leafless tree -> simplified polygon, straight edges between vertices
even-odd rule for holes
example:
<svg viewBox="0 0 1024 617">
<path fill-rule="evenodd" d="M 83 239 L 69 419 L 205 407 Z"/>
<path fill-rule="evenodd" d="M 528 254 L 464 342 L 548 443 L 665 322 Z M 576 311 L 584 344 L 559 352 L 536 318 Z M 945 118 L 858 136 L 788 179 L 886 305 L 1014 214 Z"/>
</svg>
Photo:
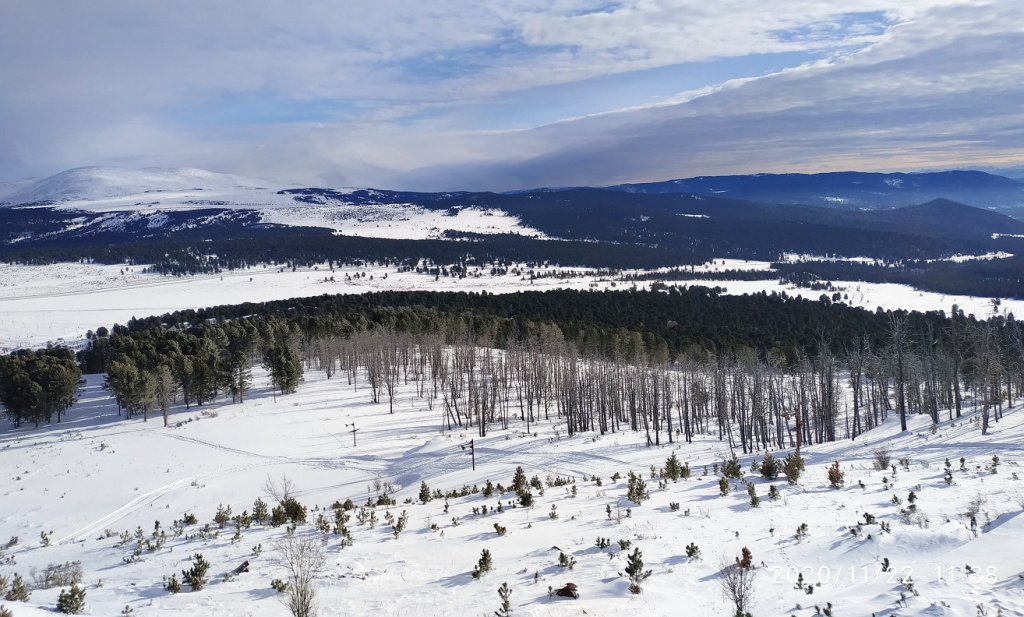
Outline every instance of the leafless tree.
<svg viewBox="0 0 1024 617">
<path fill-rule="evenodd" d="M 275 480 L 268 474 L 262 487 L 265 493 L 279 503 L 282 503 L 292 497 L 296 488 L 293 480 L 283 473 L 279 480 Z"/>
<path fill-rule="evenodd" d="M 316 591 L 314 583 L 314 579 L 324 567 L 325 559 L 323 547 L 319 538 L 308 536 L 296 536 L 292 535 L 274 544 L 274 548 L 278 563 L 288 571 L 287 605 L 293 617 L 314 617 L 317 613 L 315 602 Z"/>
<path fill-rule="evenodd" d="M 732 562 L 724 554 L 720 560 L 720 574 L 719 583 L 725 597 L 734 604 L 737 616 L 746 614 L 753 598 L 755 577 L 756 573 L 753 567 L 745 567 L 737 560 Z"/>
</svg>

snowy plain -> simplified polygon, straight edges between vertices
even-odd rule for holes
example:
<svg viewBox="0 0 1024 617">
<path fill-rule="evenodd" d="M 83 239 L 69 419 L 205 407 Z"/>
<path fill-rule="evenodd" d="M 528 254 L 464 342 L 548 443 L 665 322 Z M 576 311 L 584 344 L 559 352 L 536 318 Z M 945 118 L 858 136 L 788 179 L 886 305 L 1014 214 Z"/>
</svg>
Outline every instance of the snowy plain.
<svg viewBox="0 0 1024 617">
<path fill-rule="evenodd" d="M 488 271 L 461 279 L 398 271 L 393 267 L 376 266 L 328 268 L 327 263 L 312 268 L 284 269 L 267 266 L 216 274 L 176 277 L 143 272 L 145 266 L 129 266 L 66 263 L 43 266 L 0 264 L 0 351 L 56 343 L 81 345 L 87 331 L 178 310 L 330 294 L 351 294 L 389 290 L 466 291 L 500 293 L 561 288 L 604 290 L 629 289 L 634 283 L 626 278 L 647 272 L 627 270 L 614 275 L 585 268 L 538 267 L 535 271 L 540 277 L 532 281 L 520 274 L 491 275 Z M 992 299 L 917 291 L 905 285 L 834 281 L 834 286 L 846 296 L 844 303 L 872 310 L 900 309 L 949 312 L 954 304 L 982 319 L 993 314 Z M 723 280 L 703 280 L 690 283 L 665 280 L 666 284 L 718 286 L 730 294 L 782 293 L 816 300 L 822 293 L 773 280 L 751 281 Z M 744 269 L 768 269 L 769 263 L 718 259 L 695 270 L 709 272 Z M 1024 300 L 1003 300 L 997 310 L 1024 316 Z M 656 279 L 636 282 L 637 288 L 649 288 Z M 575 276 L 558 276 L 562 272 L 573 272 Z"/>
<path fill-rule="evenodd" d="M 394 415 L 385 403 L 372 404 L 368 387 L 353 388 L 340 373 L 329 380 L 309 370 L 297 394 L 271 398 L 265 375 L 256 371 L 253 395 L 246 403 L 173 410 L 166 429 L 159 418 L 123 420 L 93 375 L 64 423 L 0 432 L 0 538 L 17 537 L 0 567 L 4 576 L 81 560 L 88 615 L 115 615 L 128 605 L 138 615 L 287 615 L 269 582 L 284 575 L 271 547 L 287 535 L 284 527 L 254 526 L 233 543 L 234 524 L 197 538 L 220 505 L 250 511 L 267 478 L 290 477 L 312 521 L 335 501 L 375 499 L 375 485 L 394 486 L 392 514 L 408 513 L 409 525 L 397 538 L 379 510 L 376 528 L 352 518 L 353 546 L 341 548 L 340 537 L 300 524 L 297 535 L 324 538 L 328 564 L 316 581 L 322 615 L 492 615 L 500 603 L 495 589 L 505 581 L 512 589 L 513 615 L 732 615 L 717 583 L 720 563 L 750 548 L 756 567 L 753 615 L 811 615 L 831 602 L 834 615 L 944 615 L 1020 615 L 1024 610 L 1024 556 L 1019 550 L 1024 524 L 1024 481 L 1018 479 L 1024 439 L 1024 408 L 1012 408 L 983 438 L 973 412 L 931 428 L 927 416 L 911 418 L 911 431 L 901 434 L 895 416 L 856 440 L 803 447 L 807 467 L 798 485 L 766 480 L 746 469 L 764 453 L 740 459 L 762 502 L 753 509 L 741 482 L 723 498 L 712 466 L 728 456 L 728 446 L 715 435 L 698 435 L 693 443 L 647 447 L 643 433 L 581 434 L 568 438 L 560 421 L 537 422 L 528 434 L 518 420 L 481 438 L 473 431 L 442 431 L 440 405 L 431 410 L 410 385 L 400 391 Z M 571 485 L 548 487 L 531 508 L 515 507 L 515 494 L 417 501 L 421 481 L 443 492 L 491 482 L 509 485 L 517 464 L 542 480 L 572 479 Z M 209 587 L 172 595 L 163 589 L 163 578 L 181 574 L 197 551 L 211 563 Z M 157 521 L 168 534 L 165 546 L 127 564 L 134 543 L 118 547 L 120 532 L 151 534 Z M 629 593 L 621 539 L 640 549 L 651 575 L 640 594 Z M 28 604 L 6 602 L 18 616 L 51 614 L 60 589 L 34 590 Z M 693 477 L 660 487 L 648 469 L 661 469 L 672 452 L 691 466 Z M 625 475 L 631 470 L 647 478 L 651 498 L 639 506 L 626 499 Z M 913 490 L 922 519 L 902 521 L 894 495 L 905 501 Z M 493 554 L 494 570 L 477 581 L 469 574 L 485 547 Z M 873 469 L 874 450 L 887 443 L 897 471 Z M 838 459 L 846 479 L 842 489 L 830 489 L 825 468 Z M 580 587 L 580 600 L 549 597 L 548 591 L 572 581 Z M 169 530 L 188 512 L 200 520 L 177 538 Z M 981 501 L 976 535 L 966 514 L 972 501 Z M 223 575 L 248 559 L 251 571 L 227 579 Z M 953 461 L 953 484 L 943 482 L 944 459 Z M 684 548 L 692 542 L 700 548 L 701 559 L 687 558 Z M 557 565 L 563 552 L 577 561 L 572 570 Z M 475 444 L 476 470 L 462 445 Z M 996 474 L 987 469 L 994 454 L 1001 460 Z M 779 500 L 768 499 L 769 483 L 779 488 Z M 611 547 L 598 548 L 598 537 L 610 538 Z M 42 545 L 40 532 L 49 534 L 51 545 Z M 495 522 L 509 530 L 499 537 Z M 472 513 L 486 504 L 488 514 Z"/>
</svg>

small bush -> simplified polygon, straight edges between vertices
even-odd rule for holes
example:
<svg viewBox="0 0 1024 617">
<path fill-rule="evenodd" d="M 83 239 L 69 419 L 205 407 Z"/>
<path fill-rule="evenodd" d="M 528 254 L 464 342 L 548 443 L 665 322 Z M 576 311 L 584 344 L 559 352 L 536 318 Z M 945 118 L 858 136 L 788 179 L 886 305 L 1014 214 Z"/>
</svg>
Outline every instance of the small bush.
<svg viewBox="0 0 1024 617">
<path fill-rule="evenodd" d="M 777 485 L 770 485 L 768 495 L 771 501 L 777 500 L 780 496 L 780 494 L 776 486 Z"/>
<path fill-rule="evenodd" d="M 33 579 L 34 587 L 38 589 L 48 589 L 73 585 L 80 583 L 83 577 L 83 572 L 80 561 L 75 561 L 62 564 L 50 564 L 40 573 L 33 572 Z"/>
<path fill-rule="evenodd" d="M 288 592 L 289 584 L 279 579 L 273 579 L 271 582 L 271 587 L 276 591 L 283 594 Z"/>
<path fill-rule="evenodd" d="M 505 536 L 507 532 L 507 528 L 497 523 L 494 523 L 494 528 L 496 532 L 499 536 Z"/>
<path fill-rule="evenodd" d="M 730 485 L 727 477 L 724 476 L 719 479 L 719 483 L 720 495 L 724 497 L 728 495 L 730 491 Z"/>
<path fill-rule="evenodd" d="M 884 470 L 889 468 L 891 461 L 891 454 L 888 446 L 882 446 L 873 450 L 873 458 L 874 456 L 873 466 L 875 470 Z"/>
<path fill-rule="evenodd" d="M 167 580 L 164 586 L 166 590 L 172 594 L 178 594 L 181 590 L 181 585 L 176 576 L 177 575 L 172 575 L 170 579 Z"/>
<path fill-rule="evenodd" d="M 700 560 L 701 556 L 700 549 L 695 543 L 692 542 L 686 546 L 686 554 L 687 558 L 695 560 Z"/>
<path fill-rule="evenodd" d="M 570 570 L 572 570 L 576 564 L 575 558 L 567 555 L 563 552 L 560 552 L 559 561 L 558 565 L 563 568 L 567 568 Z"/>
<path fill-rule="evenodd" d="M 427 503 L 431 500 L 432 496 L 429 488 L 425 481 L 421 481 L 421 485 L 418 497 L 421 503 Z"/>
<path fill-rule="evenodd" d="M 844 473 L 840 469 L 839 462 L 835 461 L 832 466 L 828 469 L 827 475 L 830 484 L 833 489 L 839 489 L 844 483 Z"/>
</svg>

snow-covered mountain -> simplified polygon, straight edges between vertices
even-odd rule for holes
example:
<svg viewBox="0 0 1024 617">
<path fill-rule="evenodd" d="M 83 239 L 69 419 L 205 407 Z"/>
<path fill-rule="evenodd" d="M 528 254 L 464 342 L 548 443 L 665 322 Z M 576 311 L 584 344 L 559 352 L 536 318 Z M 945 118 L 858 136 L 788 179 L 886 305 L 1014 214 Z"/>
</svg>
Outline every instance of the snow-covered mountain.
<svg viewBox="0 0 1024 617">
<path fill-rule="evenodd" d="M 82 167 L 68 170 L 46 178 L 32 181 L 15 181 L 23 183 L 5 195 L 0 192 L 0 200 L 11 205 L 44 202 L 59 204 L 70 202 L 102 202 L 121 198 L 148 197 L 161 193 L 182 194 L 272 192 L 288 187 L 287 185 L 231 174 L 218 173 L 196 168 L 149 168 L 137 170 L 112 167 Z"/>
</svg>

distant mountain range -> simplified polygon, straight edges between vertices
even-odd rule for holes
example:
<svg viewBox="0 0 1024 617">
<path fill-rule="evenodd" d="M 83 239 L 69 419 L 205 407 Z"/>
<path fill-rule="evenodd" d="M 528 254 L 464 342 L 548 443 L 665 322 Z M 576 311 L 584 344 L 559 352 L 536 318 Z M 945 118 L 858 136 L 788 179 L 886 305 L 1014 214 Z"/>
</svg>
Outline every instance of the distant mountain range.
<svg viewBox="0 0 1024 617">
<path fill-rule="evenodd" d="M 420 193 L 369 189 L 302 188 L 196 169 L 126 169 L 90 167 L 71 170 L 40 180 L 0 184 L 0 237 L 0 258 L 31 259 L 89 257 L 92 245 L 113 256 L 110 247 L 155 241 L 172 242 L 191 255 L 226 252 L 209 243 L 244 237 L 251 258 L 264 236 L 272 235 L 280 248 L 273 259 L 290 258 L 289 250 L 316 247 L 315 255 L 352 255 L 353 236 L 381 241 L 359 246 L 362 260 L 379 250 L 404 259 L 451 251 L 434 244 L 414 245 L 416 241 L 471 240 L 473 250 L 490 259 L 511 255 L 591 266 L 603 257 L 593 246 L 603 245 L 615 264 L 678 265 L 716 256 L 773 259 L 784 253 L 873 257 L 881 259 L 911 259 L 1000 251 L 1024 255 L 1024 221 L 1006 215 L 1024 212 L 1024 183 L 977 171 L 908 174 L 832 173 L 706 177 L 599 188 L 538 189 L 505 193 L 475 192 Z"/>
<path fill-rule="evenodd" d="M 737 176 L 708 176 L 652 183 L 616 185 L 609 189 L 635 193 L 686 193 L 709 196 L 722 196 L 770 203 L 814 205 L 844 210 L 885 209 L 919 204 L 938 199 L 945 199 L 981 208 L 996 210 L 1024 220 L 1024 183 L 1020 180 L 977 171 L 947 171 L 928 173 L 873 173 L 845 172 L 814 174 L 764 174 Z"/>
</svg>

